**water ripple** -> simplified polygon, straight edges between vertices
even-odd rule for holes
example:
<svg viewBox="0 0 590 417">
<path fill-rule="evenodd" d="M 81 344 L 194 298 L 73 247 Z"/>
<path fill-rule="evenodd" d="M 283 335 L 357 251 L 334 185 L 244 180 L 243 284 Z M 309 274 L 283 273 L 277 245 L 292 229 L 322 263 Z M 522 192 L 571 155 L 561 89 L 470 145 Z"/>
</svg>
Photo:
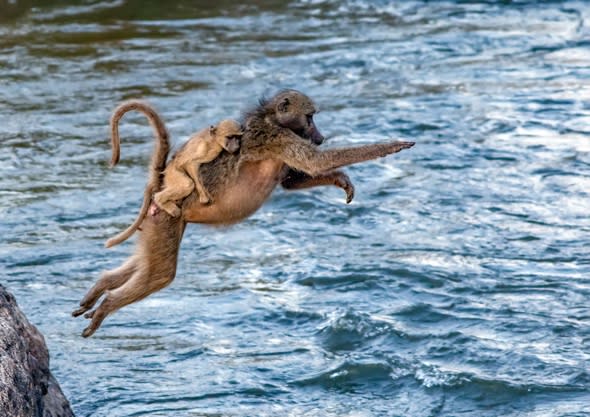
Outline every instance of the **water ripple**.
<svg viewBox="0 0 590 417">
<path fill-rule="evenodd" d="M 224 0 L 213 5 L 179 0 L 163 7 L 155 2 L 117 1 L 65 5 L 48 2 L 8 2 L 0 13 L 0 218 L 0 278 L 46 337 L 52 356 L 52 368 L 79 416 L 158 416 L 262 416 L 542 416 L 590 415 L 588 332 L 590 285 L 588 191 L 590 184 L 589 11 L 584 2 L 483 1 L 461 2 L 330 0 L 261 1 L 240 5 Z M 321 109 L 316 119 L 331 148 L 394 139 L 417 141 L 412 151 L 346 168 L 357 189 L 354 202 L 345 206 L 343 191 L 330 187 L 290 192 L 278 190 L 258 213 L 241 224 L 223 230 L 190 225 L 183 242 L 177 277 L 170 287 L 109 317 L 100 332 L 89 340 L 78 337 L 83 325 L 68 315 L 102 270 L 116 267 L 131 251 L 132 242 L 105 251 L 102 243 L 132 221 L 140 204 L 152 142 L 150 129 L 143 117 L 128 115 L 121 124 L 122 162 L 109 170 L 108 117 L 119 100 L 140 97 L 154 102 L 166 121 L 176 146 L 193 132 L 221 118 L 236 117 L 260 97 L 282 87 L 298 88 L 312 95 Z"/>
</svg>

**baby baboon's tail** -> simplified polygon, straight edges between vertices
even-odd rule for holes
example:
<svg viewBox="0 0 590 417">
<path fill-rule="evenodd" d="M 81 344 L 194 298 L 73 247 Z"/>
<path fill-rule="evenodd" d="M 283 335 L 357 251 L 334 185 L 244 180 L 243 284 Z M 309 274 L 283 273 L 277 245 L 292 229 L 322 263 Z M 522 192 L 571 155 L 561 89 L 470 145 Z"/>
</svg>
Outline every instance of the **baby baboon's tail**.
<svg viewBox="0 0 590 417">
<path fill-rule="evenodd" d="M 153 194 L 161 188 L 162 182 L 162 173 L 165 169 L 166 163 L 170 148 L 169 135 L 167 130 L 162 120 L 154 108 L 146 102 L 139 100 L 128 100 L 116 107 L 110 119 L 112 153 L 111 166 L 115 166 L 120 161 L 120 140 L 118 128 L 119 122 L 123 115 L 130 111 L 135 110 L 139 111 L 147 117 L 155 133 L 155 147 L 150 164 L 148 176 L 148 180 L 144 194 L 143 202 L 138 215 L 134 223 L 125 230 L 109 240 L 105 244 L 106 247 L 111 247 L 124 241 L 130 237 L 140 226 L 147 213 Z"/>
</svg>

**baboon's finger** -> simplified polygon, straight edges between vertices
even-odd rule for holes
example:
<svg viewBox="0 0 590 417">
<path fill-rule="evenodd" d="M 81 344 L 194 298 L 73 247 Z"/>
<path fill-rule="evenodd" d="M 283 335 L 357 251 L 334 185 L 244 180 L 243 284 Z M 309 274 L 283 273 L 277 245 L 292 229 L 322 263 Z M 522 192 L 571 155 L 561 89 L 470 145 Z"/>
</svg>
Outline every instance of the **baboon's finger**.
<svg viewBox="0 0 590 417">
<path fill-rule="evenodd" d="M 345 188 L 346 194 L 347 194 L 346 203 L 346 204 L 350 204 L 354 197 L 354 187 L 351 183 L 350 186 L 350 187 Z"/>
<path fill-rule="evenodd" d="M 338 185 L 345 191 L 346 195 L 346 204 L 348 204 L 353 200 L 355 191 L 354 186 L 348 177 L 346 177 L 346 178 L 342 180 L 342 183 Z"/>
<path fill-rule="evenodd" d="M 415 144 L 415 142 L 401 141 L 391 142 L 392 148 L 393 146 L 392 153 L 396 153 L 404 149 L 412 148 Z"/>
</svg>

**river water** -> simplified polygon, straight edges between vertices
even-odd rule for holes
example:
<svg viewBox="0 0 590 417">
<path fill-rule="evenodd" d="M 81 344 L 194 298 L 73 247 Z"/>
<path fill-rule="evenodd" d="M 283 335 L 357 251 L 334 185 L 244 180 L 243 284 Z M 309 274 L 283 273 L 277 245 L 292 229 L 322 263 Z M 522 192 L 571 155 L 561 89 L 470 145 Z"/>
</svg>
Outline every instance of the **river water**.
<svg viewBox="0 0 590 417">
<path fill-rule="evenodd" d="M 21 1 L 1 3 L 0 20 L 0 279 L 47 338 L 53 371 L 78 416 L 590 416 L 590 2 L 485 1 L 405 2 L 346 0 L 261 1 L 238 5 L 229 1 L 114 1 Z M 396 138 L 418 142 L 412 150 L 345 169 L 358 188 L 354 202 L 346 206 L 343 191 L 329 187 L 292 192 L 278 189 L 257 213 L 239 225 L 218 230 L 190 224 L 182 246 L 177 277 L 170 287 L 111 316 L 90 340 L 79 337 L 85 322 L 69 315 L 102 271 L 119 265 L 131 252 L 133 241 L 108 250 L 102 243 L 132 222 L 141 200 L 153 138 L 143 118 L 129 115 L 122 123 L 122 164 L 109 170 L 108 117 L 116 104 L 129 97 L 149 99 L 161 112 L 177 145 L 198 129 L 227 117 L 237 118 L 261 96 L 285 87 L 298 88 L 314 98 L 321 110 L 316 119 L 329 147 L 355 145 Z"/>
</svg>

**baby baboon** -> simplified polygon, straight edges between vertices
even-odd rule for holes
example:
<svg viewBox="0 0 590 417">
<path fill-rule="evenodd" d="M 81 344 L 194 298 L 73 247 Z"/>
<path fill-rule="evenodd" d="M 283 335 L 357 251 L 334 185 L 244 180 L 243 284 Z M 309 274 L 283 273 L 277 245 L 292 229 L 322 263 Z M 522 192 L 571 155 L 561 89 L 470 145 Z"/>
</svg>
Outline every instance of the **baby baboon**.
<svg viewBox="0 0 590 417">
<path fill-rule="evenodd" d="M 223 120 L 217 125 L 203 130 L 192 136 L 168 164 L 164 172 L 164 189 L 154 195 L 154 203 L 175 218 L 180 215 L 180 209 L 174 202 L 183 199 L 196 188 L 200 203 L 207 204 L 211 202 L 212 198 L 202 182 L 199 172 L 200 165 L 213 161 L 224 149 L 231 153 L 238 151 L 243 131 L 239 123 L 232 120 Z"/>
<path fill-rule="evenodd" d="M 270 99 L 263 99 L 257 107 L 245 114 L 242 124 L 245 128 L 239 154 L 223 153 L 210 163 L 202 166 L 201 173 L 204 184 L 214 197 L 213 203 L 209 205 L 200 204 L 194 191 L 183 201 L 181 216 L 175 218 L 162 211 L 152 208 L 142 224 L 142 231 L 133 255 L 119 268 L 104 274 L 86 295 L 73 315 L 77 316 L 86 312 L 91 321 L 83 333 L 86 338 L 94 333 L 107 315 L 168 285 L 174 279 L 179 246 L 187 222 L 215 225 L 236 223 L 254 213 L 264 202 L 278 184 L 289 189 L 299 189 L 322 185 L 335 185 L 344 189 L 347 194 L 347 201 L 352 200 L 354 189 L 347 175 L 335 169 L 343 166 L 382 157 L 412 147 L 414 142 L 393 142 L 321 151 L 317 147 L 324 139 L 315 126 L 313 116 L 316 111 L 313 102 L 306 95 L 294 90 L 283 90 Z M 162 163 L 162 153 L 153 155 L 152 166 Z M 89 311 L 105 292 L 107 296 L 95 310 Z M 167 143 L 167 136 L 157 136 L 158 141 Z"/>
</svg>

